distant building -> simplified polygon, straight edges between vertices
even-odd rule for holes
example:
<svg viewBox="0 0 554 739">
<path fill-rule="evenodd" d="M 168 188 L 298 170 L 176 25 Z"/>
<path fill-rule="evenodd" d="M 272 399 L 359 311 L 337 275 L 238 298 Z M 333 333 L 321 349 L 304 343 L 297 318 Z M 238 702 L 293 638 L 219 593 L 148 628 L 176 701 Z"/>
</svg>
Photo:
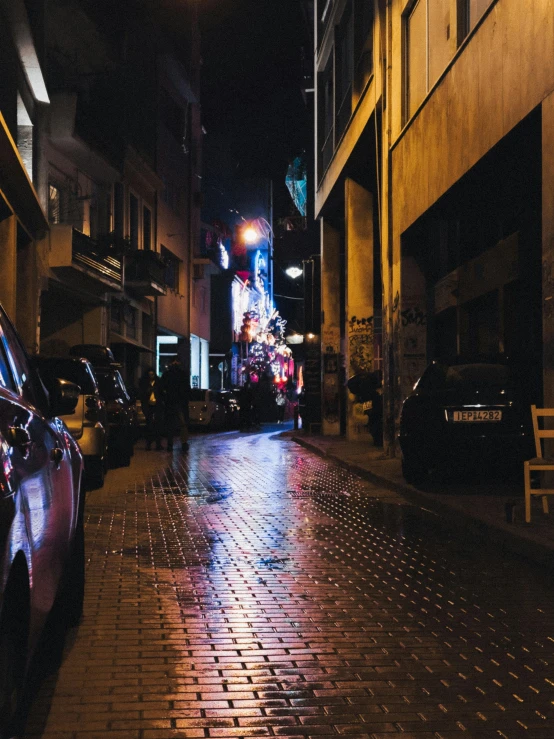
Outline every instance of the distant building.
<svg viewBox="0 0 554 739">
<path fill-rule="evenodd" d="M 196 318 L 209 326 L 193 287 L 200 232 L 201 138 L 199 95 L 200 44 L 196 3 L 188 0 L 179 6 L 179 29 L 155 8 L 146 11 L 138 2 L 131 14 L 114 5 L 107 18 L 107 5 L 86 0 L 53 0 L 43 6 L 12 0 L 0 4 L 0 73 L 4 81 L 0 93 L 0 265 L 2 272 L 0 298 L 31 351 L 64 355 L 74 343 L 110 344 L 129 382 L 134 383 L 147 365 L 162 370 L 170 357 L 176 355 L 189 367 L 193 332 L 203 333 Z"/>
</svg>

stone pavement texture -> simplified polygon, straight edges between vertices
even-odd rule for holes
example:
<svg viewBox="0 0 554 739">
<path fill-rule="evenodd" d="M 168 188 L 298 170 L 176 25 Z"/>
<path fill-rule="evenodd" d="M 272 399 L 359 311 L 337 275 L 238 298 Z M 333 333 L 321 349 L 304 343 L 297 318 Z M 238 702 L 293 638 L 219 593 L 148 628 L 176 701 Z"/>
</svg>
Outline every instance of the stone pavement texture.
<svg viewBox="0 0 554 739">
<path fill-rule="evenodd" d="M 505 479 L 494 483 L 494 475 L 489 475 L 489 482 L 463 481 L 456 483 L 429 482 L 425 485 L 417 488 L 406 483 L 401 472 L 401 459 L 385 457 L 382 449 L 374 447 L 369 441 L 351 442 L 342 437 L 309 436 L 300 431 L 288 434 L 298 443 L 316 453 L 336 462 L 367 479 L 396 491 L 415 503 L 433 509 L 465 529 L 481 534 L 505 548 L 554 570 L 554 517 L 544 516 L 540 498 L 532 498 L 532 519 L 529 525 L 524 521 L 524 498 L 523 475 L 518 479 Z"/>
<path fill-rule="evenodd" d="M 554 588 L 543 572 L 460 533 L 439 516 L 429 514 L 392 489 L 371 482 L 271 431 L 257 434 L 232 433 L 192 438 L 188 454 L 137 451 L 130 469 L 111 471 L 104 489 L 90 493 L 86 508 L 87 579 L 84 618 L 68 639 L 61 668 L 43 683 L 32 704 L 25 736 L 31 739 L 136 739 L 344 736 L 377 739 L 400 735 L 408 739 L 452 739 L 456 737 L 554 737 Z"/>
</svg>

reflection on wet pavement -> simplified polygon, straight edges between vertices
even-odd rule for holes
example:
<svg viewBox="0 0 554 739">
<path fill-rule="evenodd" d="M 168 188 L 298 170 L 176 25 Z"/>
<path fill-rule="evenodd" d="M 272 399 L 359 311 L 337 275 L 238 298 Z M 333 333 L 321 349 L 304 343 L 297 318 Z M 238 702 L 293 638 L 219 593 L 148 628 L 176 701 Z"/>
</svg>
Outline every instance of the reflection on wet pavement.
<svg viewBox="0 0 554 739">
<path fill-rule="evenodd" d="M 554 737 L 554 608 L 550 581 L 485 544 L 447 530 L 441 519 L 407 504 L 400 496 L 375 486 L 285 440 L 266 435 L 229 435 L 194 438 L 187 456 L 137 452 L 128 480 L 117 478 L 87 501 L 87 586 L 85 616 L 57 676 L 46 682 L 34 703 L 26 735 L 60 739 L 97 737 L 134 738 L 350 735 L 379 738 L 402 732 L 405 737 Z"/>
</svg>

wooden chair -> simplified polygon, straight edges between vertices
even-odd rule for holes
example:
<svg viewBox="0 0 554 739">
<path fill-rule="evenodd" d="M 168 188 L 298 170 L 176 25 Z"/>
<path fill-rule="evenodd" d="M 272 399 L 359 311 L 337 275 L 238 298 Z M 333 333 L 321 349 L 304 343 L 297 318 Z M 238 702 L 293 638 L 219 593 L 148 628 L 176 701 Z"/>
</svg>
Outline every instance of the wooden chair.
<svg viewBox="0 0 554 739">
<path fill-rule="evenodd" d="M 536 471 L 540 472 L 549 471 L 554 471 L 554 457 L 547 457 L 543 455 L 542 439 L 554 439 L 554 428 L 550 429 L 540 428 L 539 423 L 539 417 L 554 417 L 554 408 L 538 408 L 534 405 L 531 405 L 531 409 L 536 453 L 536 457 L 524 462 L 525 506 L 525 520 L 528 524 L 531 520 L 531 496 L 542 496 L 543 510 L 546 515 L 549 511 L 547 497 L 549 495 L 554 495 L 554 489 L 540 488 L 531 488 L 531 472 Z"/>
</svg>

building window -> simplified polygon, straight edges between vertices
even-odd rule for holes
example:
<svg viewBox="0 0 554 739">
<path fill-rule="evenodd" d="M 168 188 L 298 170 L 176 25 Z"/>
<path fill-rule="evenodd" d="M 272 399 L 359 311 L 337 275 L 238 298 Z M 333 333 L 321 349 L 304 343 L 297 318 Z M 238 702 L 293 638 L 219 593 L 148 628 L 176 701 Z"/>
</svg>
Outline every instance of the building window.
<svg viewBox="0 0 554 739">
<path fill-rule="evenodd" d="M 354 27 L 351 9 L 347 9 L 342 17 L 340 25 L 337 27 L 335 49 L 336 47 L 335 70 L 336 94 L 335 98 L 336 110 L 336 141 L 338 142 L 350 119 L 352 111 L 352 85 L 354 62 L 353 56 L 354 52 Z"/>
<path fill-rule="evenodd" d="M 133 307 L 129 305 L 125 305 L 124 310 L 124 319 L 126 330 L 125 332 L 126 336 L 132 339 L 137 339 L 137 310 Z"/>
<path fill-rule="evenodd" d="M 124 192 L 122 183 L 115 183 L 114 187 L 113 226 L 115 234 L 121 237 L 124 235 Z"/>
<path fill-rule="evenodd" d="M 416 0 L 405 17 L 405 116 L 406 120 L 412 117 L 429 91 L 438 80 L 466 36 L 474 27 L 493 0 L 459 0 L 452 6 L 443 0 Z"/>
<path fill-rule="evenodd" d="M 112 300 L 110 307 L 110 330 L 115 333 L 122 334 L 122 328 L 123 306 L 121 301 L 116 300 Z"/>
<path fill-rule="evenodd" d="M 372 0 L 355 0 L 354 9 L 354 64 L 355 62 L 353 93 L 353 107 L 358 102 L 373 73 L 373 42 L 374 8 Z"/>
<path fill-rule="evenodd" d="M 150 347 L 152 343 L 153 333 L 152 320 L 151 316 L 143 312 L 141 312 L 142 320 L 141 343 L 146 346 Z"/>
<path fill-rule="evenodd" d="M 145 206 L 143 208 L 143 248 L 146 250 L 152 250 L 152 218 L 150 209 Z"/>
<path fill-rule="evenodd" d="M 429 50 L 428 73 L 428 90 L 435 84 L 455 53 L 457 46 L 453 30 L 455 19 L 450 17 L 450 5 L 442 0 L 428 0 L 428 42 Z"/>
<path fill-rule="evenodd" d="M 466 0 L 468 8 L 468 31 L 472 30 L 490 5 L 493 0 Z"/>
<path fill-rule="evenodd" d="M 407 18 L 406 25 L 406 93 L 407 99 L 406 103 L 407 119 L 413 115 L 425 97 L 428 88 L 427 69 L 427 0 L 417 0 Z"/>
<path fill-rule="evenodd" d="M 207 314 L 207 292 L 206 287 L 202 286 L 199 289 L 199 308 L 201 314 Z"/>
<path fill-rule="evenodd" d="M 167 90 L 161 87 L 160 96 L 160 117 L 162 122 L 178 143 L 183 142 L 187 135 L 186 128 L 186 115 L 184 110 L 171 96 Z"/>
<path fill-rule="evenodd" d="M 56 186 L 50 183 L 49 188 L 48 213 L 49 222 L 52 224 L 61 224 L 61 190 Z"/>
<path fill-rule="evenodd" d="M 164 177 L 163 180 L 163 184 L 162 199 L 166 204 L 172 210 L 177 213 L 179 212 L 179 192 L 177 186 L 173 182 L 168 179 Z"/>
<path fill-rule="evenodd" d="M 318 47 L 320 45 L 326 30 L 329 24 L 329 21 L 332 14 L 332 9 L 334 4 L 334 0 L 324 0 L 319 4 L 318 31 Z"/>
<path fill-rule="evenodd" d="M 180 284 L 179 280 L 180 274 L 180 268 L 181 260 L 176 257 L 169 249 L 162 245 L 161 248 L 161 254 L 165 261 L 165 267 L 164 278 L 166 286 L 170 289 L 178 293 L 179 293 Z"/>
<path fill-rule="evenodd" d="M 319 123 L 319 176 L 322 176 L 331 160 L 334 149 L 334 99 L 332 55 L 325 69 L 325 71 L 319 74 L 318 95 L 318 99 L 319 113 L 318 117 Z"/>
<path fill-rule="evenodd" d="M 139 239 L 139 205 L 137 197 L 131 193 L 129 197 L 129 233 L 132 249 L 138 249 Z"/>
</svg>

